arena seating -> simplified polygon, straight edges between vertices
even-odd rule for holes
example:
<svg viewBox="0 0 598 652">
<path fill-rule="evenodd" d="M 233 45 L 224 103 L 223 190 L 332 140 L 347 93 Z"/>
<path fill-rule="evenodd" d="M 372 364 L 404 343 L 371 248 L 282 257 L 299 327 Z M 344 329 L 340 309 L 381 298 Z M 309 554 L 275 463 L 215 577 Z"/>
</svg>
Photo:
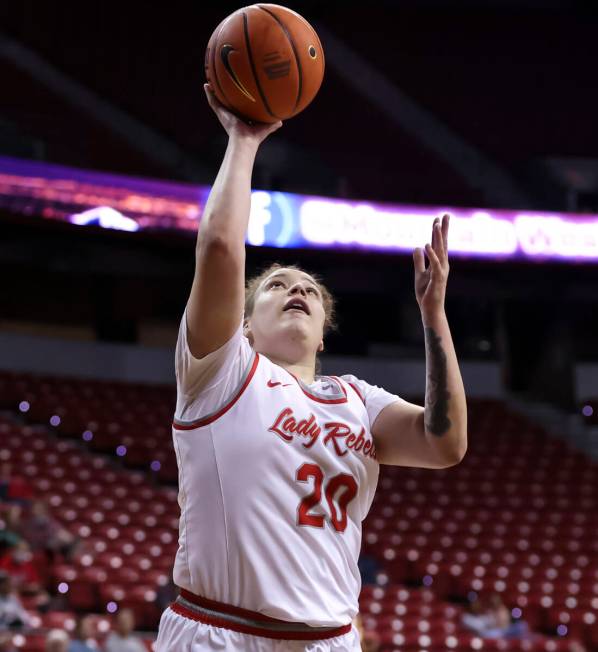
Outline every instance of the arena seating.
<svg viewBox="0 0 598 652">
<path fill-rule="evenodd" d="M 75 612 L 51 612 L 47 614 L 34 615 L 33 623 L 37 629 L 34 633 L 15 633 L 13 637 L 13 646 L 20 652 L 46 652 L 45 644 L 46 632 L 52 629 L 62 629 L 68 633 L 72 632 L 75 626 Z M 101 645 L 112 628 L 111 618 L 104 615 L 97 614 L 89 616 L 93 638 Z M 144 636 L 141 640 L 149 652 L 153 651 L 153 637 Z"/>
<path fill-rule="evenodd" d="M 203 96 L 202 83 L 203 52 L 212 30 L 222 19 L 226 11 L 222 6 L 204 4 L 194 20 L 178 20 L 170 28 L 164 26 L 162 47 L 157 47 L 142 24 L 149 16 L 136 16 L 137 29 L 131 29 L 129 21 L 98 21 L 94 27 L 98 42 L 111 43 L 113 47 L 96 47 L 85 34 L 74 31 L 48 11 L 43 20 L 52 25 L 52 32 L 17 30 L 16 37 L 39 53 L 60 70 L 160 132 L 206 164 L 213 164 L 212 158 L 220 155 L 221 146 L 212 141 L 214 118 Z M 318 118 L 306 116 L 286 123 L 279 139 L 299 149 L 304 156 L 311 156 L 316 169 L 323 163 L 338 176 L 340 169 L 346 186 L 342 195 L 373 200 L 472 205 L 485 205 L 482 193 L 387 116 L 378 108 L 359 96 L 329 67 L 318 100 Z M 149 169 L 150 163 L 111 136 L 101 133 L 93 140 L 95 148 L 84 148 L 90 167 L 152 176 L 165 176 Z M 33 95 L 45 92 L 33 89 L 34 81 L 12 86 L 20 112 L 35 104 Z M 61 133 L 62 143 L 54 143 L 51 160 L 74 164 L 72 153 L 64 150 L 64 140 L 77 149 L 77 132 Z M 313 193 L 317 180 L 311 178 L 307 187 L 297 187 L 298 178 L 286 178 L 275 181 L 288 191 Z M 38 137 L 55 141 L 50 128 L 36 120 L 31 129 Z M 364 37 L 363 13 L 349 10 L 346 17 Z M 127 65 L 123 66 L 117 43 L 128 43 Z M 319 194 L 337 194 L 338 188 L 333 185 L 317 188 Z M 351 104 L 351 111 L 339 106 L 339 97 Z M 348 142 L 354 155 L 348 158 L 342 153 Z M 159 78 L 160 86 L 147 102 L 148 89 L 154 89 Z M 352 104 L 357 101 L 364 114 L 358 117 Z M 74 125 L 79 124 L 85 117 L 73 115 Z M 57 36 L 62 35 L 60 47 L 54 47 Z M 169 18 L 160 13 L 160 25 Z M 83 49 L 87 53 L 85 58 L 77 56 Z M 335 129 L 328 129 L 325 125 L 334 122 Z M 88 136 L 79 142 L 89 143 Z M 370 55 L 362 46 L 362 54 Z M 381 154 L 380 143 L 386 147 Z"/>
<path fill-rule="evenodd" d="M 556 633 L 559 626 L 573 636 L 596 640 L 598 608 L 598 476 L 595 463 L 579 453 L 569 450 L 561 441 L 550 438 L 523 418 L 510 413 L 500 403 L 476 402 L 470 410 L 468 454 L 460 465 L 444 470 L 386 468 L 366 525 L 364 551 L 383 560 L 389 583 L 399 581 L 429 585 L 435 596 L 448 599 L 465 598 L 471 593 L 499 592 L 506 603 L 535 630 Z M 388 604 L 384 587 L 378 587 L 379 599 L 372 602 L 376 607 Z M 388 608 L 379 610 L 380 618 L 392 614 L 392 597 Z"/>
<path fill-rule="evenodd" d="M 385 650 L 497 649 L 502 650 L 565 650 L 573 637 L 598 645 L 598 477 L 596 464 L 497 401 L 469 401 L 469 450 L 462 464 L 441 471 L 382 466 L 379 488 L 364 527 L 363 553 L 375 558 L 379 566 L 375 585 L 364 585 L 360 603 L 365 626 L 378 631 Z M 11 412 L 0 421 L 0 460 L 13 461 L 51 507 L 53 515 L 83 540 L 83 549 L 71 563 L 60 563 L 48 570 L 52 587 L 64 593 L 66 612 L 105 612 L 110 601 L 133 608 L 142 627 L 155 627 L 157 621 L 156 590 L 168 582 L 177 542 L 176 474 L 169 427 L 174 401 L 173 388 L 6 373 L 0 373 L 0 408 Z M 472 594 L 499 593 L 512 612 L 542 634 L 534 641 L 483 640 L 465 631 L 459 623 L 465 601 Z M 150 464 L 160 460 L 160 469 L 152 471 Z"/>
<path fill-rule="evenodd" d="M 176 463 L 173 451 L 170 426 L 174 405 L 174 393 L 172 388 L 140 386 L 132 384 L 50 378 L 39 379 L 22 375 L 0 377 L 0 407 L 19 409 L 31 422 L 47 424 L 58 433 L 85 442 L 92 451 L 120 456 L 126 466 L 155 472 L 159 480 L 175 483 L 177 479 Z"/>
<path fill-rule="evenodd" d="M 37 557 L 39 567 L 51 593 L 63 597 L 66 611 L 39 615 L 38 626 L 44 628 L 60 626 L 70 631 L 74 625 L 74 613 L 104 613 L 114 611 L 116 607 L 129 607 L 134 611 L 138 629 L 155 629 L 159 615 L 155 591 L 169 582 L 177 539 L 176 493 L 173 489 L 155 488 L 142 474 L 115 470 L 105 457 L 83 452 L 72 442 L 55 440 L 44 427 L 19 425 L 1 418 L 0 429 L 2 443 L 0 459 L 12 463 L 35 489 L 35 495 L 49 503 L 53 517 L 81 539 L 75 558 L 69 564 L 62 560 L 49 567 Z M 19 637 L 14 643 L 21 649 L 33 652 L 39 650 L 37 638 L 33 635 Z M 105 616 L 98 620 L 97 634 L 100 639 L 110 629 L 110 620 Z M 24 605 L 31 608 L 31 603 L 24 599 Z"/>
</svg>

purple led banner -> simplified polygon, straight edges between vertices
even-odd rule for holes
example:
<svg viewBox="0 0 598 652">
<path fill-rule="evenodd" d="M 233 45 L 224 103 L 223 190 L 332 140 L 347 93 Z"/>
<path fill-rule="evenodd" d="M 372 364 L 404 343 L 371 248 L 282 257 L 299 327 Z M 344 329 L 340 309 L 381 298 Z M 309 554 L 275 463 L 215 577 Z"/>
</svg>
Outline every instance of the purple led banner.
<svg viewBox="0 0 598 652">
<path fill-rule="evenodd" d="M 598 262 L 598 215 L 460 208 L 445 206 L 429 207 L 340 200 L 276 192 L 254 191 L 247 240 L 253 246 L 305 248 L 352 249 L 393 252 L 408 252 L 429 242 L 433 218 L 446 212 L 452 215 L 448 248 L 453 256 L 511 259 L 578 261 Z M 83 225 L 91 224 L 103 227 L 130 231 L 149 230 L 178 230 L 195 234 L 210 188 L 206 186 L 132 178 L 0 156 L 0 206 L 15 214 L 31 215 Z"/>
<path fill-rule="evenodd" d="M 196 231 L 198 221 L 210 188 L 190 184 L 134 178 L 0 156 L 0 207 L 7 209 L 12 213 L 48 218 L 83 225 L 93 225 L 121 230 L 134 231 L 152 229 L 168 229 Z"/>
<path fill-rule="evenodd" d="M 300 207 L 300 220 L 302 236 L 313 245 L 335 247 L 356 246 L 361 248 L 409 251 L 429 241 L 433 219 L 446 212 L 451 215 L 449 246 L 451 253 L 484 257 L 522 257 L 536 259 L 550 259 L 598 261 L 598 215 L 564 214 L 542 212 L 440 207 L 401 206 L 307 198 Z"/>
</svg>

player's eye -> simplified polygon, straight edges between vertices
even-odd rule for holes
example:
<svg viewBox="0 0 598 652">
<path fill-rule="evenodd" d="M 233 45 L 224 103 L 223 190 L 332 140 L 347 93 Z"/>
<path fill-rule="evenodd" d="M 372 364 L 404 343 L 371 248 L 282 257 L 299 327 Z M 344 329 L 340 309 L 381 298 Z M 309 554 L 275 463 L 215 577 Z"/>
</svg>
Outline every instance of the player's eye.
<svg viewBox="0 0 598 652">
<path fill-rule="evenodd" d="M 311 287 L 309 287 L 308 286 L 307 291 L 312 293 L 313 294 L 317 296 L 318 294 L 318 293 L 315 288 Z"/>
<path fill-rule="evenodd" d="M 268 287 L 271 288 L 277 286 L 275 285 L 281 286 L 283 285 L 281 281 L 275 280 L 276 281 L 271 281 Z"/>
</svg>

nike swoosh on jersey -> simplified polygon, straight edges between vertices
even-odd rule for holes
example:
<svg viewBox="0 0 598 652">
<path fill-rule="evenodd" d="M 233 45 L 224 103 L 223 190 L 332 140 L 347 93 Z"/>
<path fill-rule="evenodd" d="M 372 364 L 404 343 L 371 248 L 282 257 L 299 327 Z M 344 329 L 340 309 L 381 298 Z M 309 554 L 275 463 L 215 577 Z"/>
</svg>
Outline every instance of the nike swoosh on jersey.
<svg viewBox="0 0 598 652">
<path fill-rule="evenodd" d="M 230 53 L 236 50 L 229 44 L 222 45 L 220 53 L 222 62 L 236 87 L 249 99 L 254 102 L 256 101 L 254 98 L 241 82 L 233 68 L 229 59 Z"/>
<path fill-rule="evenodd" d="M 267 382 L 267 386 L 271 388 L 278 386 L 287 387 L 293 385 L 291 384 L 282 384 L 281 382 L 277 381 L 270 380 Z"/>
</svg>

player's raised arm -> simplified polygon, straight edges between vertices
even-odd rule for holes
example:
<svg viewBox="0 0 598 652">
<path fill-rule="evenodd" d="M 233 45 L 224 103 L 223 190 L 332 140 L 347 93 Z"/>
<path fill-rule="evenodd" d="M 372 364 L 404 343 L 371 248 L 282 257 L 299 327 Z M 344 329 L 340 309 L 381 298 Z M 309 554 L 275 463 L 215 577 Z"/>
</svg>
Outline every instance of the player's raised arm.
<svg viewBox="0 0 598 652">
<path fill-rule="evenodd" d="M 229 137 L 226 153 L 204 209 L 198 232 L 196 251 L 196 265 L 193 283 L 187 306 L 188 347 L 195 358 L 200 358 L 217 349 L 230 339 L 238 326 L 243 313 L 244 303 L 245 265 L 245 237 L 249 219 L 251 195 L 251 179 L 254 162 L 260 143 L 271 133 L 280 127 L 282 123 L 248 125 L 228 111 L 218 102 L 207 83 L 204 87 L 209 102 Z"/>
<path fill-rule="evenodd" d="M 467 407 L 464 387 L 444 305 L 449 268 L 448 251 L 449 215 L 434 219 L 431 242 L 424 247 L 430 264 L 426 268 L 424 252 L 421 248 L 415 249 L 413 254 L 415 271 L 415 294 L 421 313 L 425 336 L 426 360 L 426 384 L 425 407 L 409 403 L 395 403 L 388 406 L 381 412 L 373 426 L 372 431 L 380 463 L 425 468 L 445 468 L 459 463 L 467 451 Z"/>
</svg>

